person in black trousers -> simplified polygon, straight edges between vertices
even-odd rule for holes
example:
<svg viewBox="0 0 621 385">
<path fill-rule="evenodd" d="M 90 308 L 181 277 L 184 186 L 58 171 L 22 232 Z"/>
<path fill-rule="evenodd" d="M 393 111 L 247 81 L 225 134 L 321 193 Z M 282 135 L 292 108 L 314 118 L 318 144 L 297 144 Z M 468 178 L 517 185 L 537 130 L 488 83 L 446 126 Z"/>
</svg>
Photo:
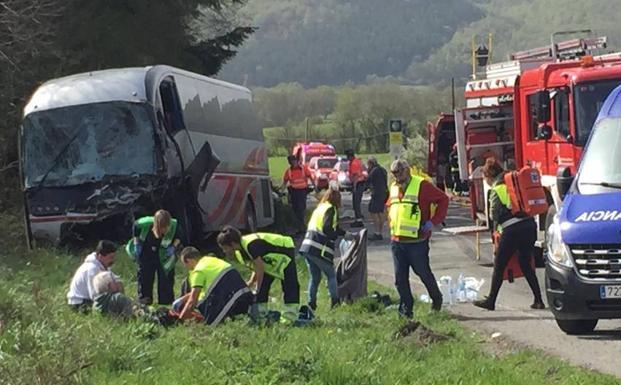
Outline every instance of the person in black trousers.
<svg viewBox="0 0 621 385">
<path fill-rule="evenodd" d="M 495 305 L 499 290 L 503 282 L 503 274 L 511 257 L 517 250 L 520 267 L 533 293 L 534 301 L 530 308 L 537 309 L 545 308 L 542 298 L 540 287 L 534 270 L 531 265 L 530 261 L 533 257 L 534 247 L 537 236 L 537 229 L 535 220 L 522 214 L 513 215 L 510 209 L 510 202 L 507 187 L 504 183 L 504 170 L 494 158 L 487 158 L 483 171 L 487 183 L 493 186 L 489 196 L 491 219 L 496 228 L 502 234 L 496 252 L 490 291 L 486 299 L 473 302 L 475 306 L 490 310 L 495 310 Z"/>
<path fill-rule="evenodd" d="M 180 245 L 180 230 L 176 220 L 172 218 L 169 212 L 165 210 L 158 210 L 153 217 L 144 217 L 139 219 L 134 223 L 133 232 L 133 250 L 128 246 L 128 254 L 133 255 L 138 265 L 137 279 L 138 296 L 141 303 L 149 305 L 153 303 L 153 286 L 156 274 L 158 279 L 158 304 L 163 305 L 171 305 L 174 299 L 174 294 L 173 290 L 176 259 L 176 252 Z"/>
</svg>

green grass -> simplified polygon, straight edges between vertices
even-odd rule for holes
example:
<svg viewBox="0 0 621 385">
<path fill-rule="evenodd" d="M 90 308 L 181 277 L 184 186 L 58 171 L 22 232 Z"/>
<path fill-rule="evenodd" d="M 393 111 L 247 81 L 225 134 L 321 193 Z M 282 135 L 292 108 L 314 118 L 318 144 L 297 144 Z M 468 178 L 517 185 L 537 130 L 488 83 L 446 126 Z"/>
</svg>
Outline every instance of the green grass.
<svg viewBox="0 0 621 385">
<path fill-rule="evenodd" d="M 192 324 L 166 329 L 138 322 L 124 322 L 93 315 L 85 316 L 70 311 L 65 304 L 65 295 L 70 277 L 83 256 L 51 249 L 28 252 L 22 250 L 15 239 L 10 239 L 1 251 L 0 262 L 0 384 L 332 384 L 526 384 L 611 384 L 620 382 L 611 377 L 572 367 L 556 359 L 529 350 L 508 352 L 500 357 L 491 356 L 483 350 L 480 337 L 464 329 L 445 313 L 429 314 L 427 305 L 417 305 L 416 319 L 429 329 L 448 337 L 447 341 L 425 344 L 425 336 L 416 334 L 403 338 L 394 338 L 397 331 L 404 323 L 392 308 L 384 309 L 367 300 L 328 311 L 325 286 L 320 291 L 318 321 L 310 327 L 297 328 L 280 325 L 261 327 L 251 325 L 245 320 L 238 320 L 213 328 Z M 135 295 L 135 266 L 120 252 L 113 270 L 125 279 L 127 294 Z M 1 219 L 6 229 L 19 228 L 19 220 L 5 215 Z M 300 277 L 304 277 L 305 265 L 299 262 Z M 273 295 L 278 295 L 279 285 L 275 285 Z"/>
</svg>

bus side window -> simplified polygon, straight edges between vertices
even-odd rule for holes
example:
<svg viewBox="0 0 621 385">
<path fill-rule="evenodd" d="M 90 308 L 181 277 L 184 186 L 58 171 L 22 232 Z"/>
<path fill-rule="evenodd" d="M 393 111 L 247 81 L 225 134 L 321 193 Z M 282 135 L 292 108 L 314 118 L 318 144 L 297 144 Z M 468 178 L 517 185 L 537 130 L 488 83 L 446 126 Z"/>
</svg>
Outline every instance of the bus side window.
<svg viewBox="0 0 621 385">
<path fill-rule="evenodd" d="M 179 131 L 185 129 L 181 110 L 174 81 L 172 79 L 168 78 L 161 83 L 160 88 L 160 92 L 164 114 L 164 122 L 169 133 L 173 135 Z"/>
<path fill-rule="evenodd" d="M 558 89 L 556 95 L 554 96 L 555 122 L 555 129 L 559 136 L 567 140 L 570 136 L 569 115 L 569 94 L 566 89 Z"/>
</svg>

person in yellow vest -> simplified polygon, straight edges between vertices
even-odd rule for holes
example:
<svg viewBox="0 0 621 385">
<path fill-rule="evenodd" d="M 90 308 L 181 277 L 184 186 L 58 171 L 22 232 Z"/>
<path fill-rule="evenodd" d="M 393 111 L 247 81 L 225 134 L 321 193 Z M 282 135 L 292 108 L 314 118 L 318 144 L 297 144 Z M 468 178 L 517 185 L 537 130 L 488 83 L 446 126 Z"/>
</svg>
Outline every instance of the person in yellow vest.
<svg viewBox="0 0 621 385">
<path fill-rule="evenodd" d="M 198 309 L 203 316 L 206 324 L 216 326 L 225 319 L 238 315 L 248 313 L 249 308 L 254 302 L 254 296 L 237 270 L 227 262 L 212 255 L 203 256 L 195 247 L 186 247 L 181 251 L 180 256 L 182 262 L 189 271 L 188 280 L 190 292 L 174 302 L 176 306 L 182 306 L 179 316 L 180 320 L 189 318 L 194 308 Z"/>
<path fill-rule="evenodd" d="M 126 252 L 135 259 L 138 265 L 137 280 L 138 298 L 141 303 L 149 305 L 153 303 L 153 286 L 156 273 L 158 280 L 158 303 L 162 305 L 169 305 L 173 302 L 174 296 L 173 288 L 174 284 L 174 272 L 176 261 L 176 251 L 180 244 L 180 230 L 176 220 L 172 218 L 169 212 L 165 210 L 158 210 L 153 217 L 144 217 L 137 220 L 133 227 L 133 238 L 126 244 Z"/>
<path fill-rule="evenodd" d="M 442 296 L 429 263 L 429 241 L 434 225 L 440 225 L 446 217 L 449 201 L 447 195 L 430 182 L 421 177 L 412 175 L 409 164 L 404 160 L 399 159 L 393 162 L 390 170 L 395 180 L 390 186 L 388 203 L 388 217 L 391 236 L 391 248 L 395 272 L 395 284 L 400 297 L 399 313 L 403 316 L 411 319 L 413 315 L 413 299 L 409 279 L 409 271 L 411 267 L 418 276 L 425 286 L 433 302 L 432 310 L 440 310 L 442 303 Z"/>
<path fill-rule="evenodd" d="M 299 287 L 295 259 L 295 245 L 291 237 L 270 233 L 255 233 L 243 235 L 234 227 L 227 226 L 217 235 L 217 242 L 222 250 L 230 257 L 234 258 L 253 272 L 247 284 L 251 288 L 256 286 L 256 302 L 260 316 L 265 316 L 268 311 L 267 305 L 269 297 L 269 291 L 274 280 L 281 280 L 285 306 L 284 318 L 290 321 L 295 321 L 299 314 Z"/>
<path fill-rule="evenodd" d="M 490 290 L 489 294 L 486 299 L 473 302 L 475 306 L 490 310 L 495 310 L 495 304 L 499 290 L 503 282 L 503 274 L 510 259 L 517 250 L 520 267 L 533 293 L 534 301 L 530 308 L 537 309 L 545 308 L 542 298 L 540 287 L 535 273 L 530 263 L 530 259 L 534 257 L 534 247 L 537 237 L 537 227 L 534 218 L 521 215 L 513 215 L 511 211 L 510 200 L 504 180 L 504 170 L 495 158 L 488 158 L 483 169 L 483 173 L 487 183 L 493 187 L 489 194 L 490 214 L 493 224 L 501 234 L 499 243 L 496 252 Z"/>
<path fill-rule="evenodd" d="M 316 310 L 317 304 L 317 294 L 322 272 L 326 275 L 328 282 L 328 288 L 331 299 L 331 303 L 332 307 L 336 306 L 339 302 L 337 291 L 337 286 L 336 273 L 333 262 L 336 239 L 346 233 L 338 226 L 338 210 L 341 204 L 341 195 L 337 188 L 333 189 L 331 186 L 323 195 L 318 206 L 313 212 L 308 225 L 307 232 L 300 248 L 299 252 L 305 257 L 310 275 L 308 290 L 308 301 L 309 306 L 312 310 Z"/>
</svg>

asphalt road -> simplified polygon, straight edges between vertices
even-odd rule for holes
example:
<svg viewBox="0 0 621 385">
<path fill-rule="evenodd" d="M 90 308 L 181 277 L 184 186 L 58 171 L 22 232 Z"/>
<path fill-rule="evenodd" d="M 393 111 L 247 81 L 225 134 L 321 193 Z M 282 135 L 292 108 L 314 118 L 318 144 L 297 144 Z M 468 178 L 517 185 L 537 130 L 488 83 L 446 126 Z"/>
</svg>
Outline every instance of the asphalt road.
<svg viewBox="0 0 621 385">
<path fill-rule="evenodd" d="M 521 278 L 512 283 L 505 283 L 501 289 L 496 306 L 496 310 L 492 312 L 477 308 L 468 302 L 444 307 L 465 325 L 479 331 L 484 335 L 491 336 L 494 332 L 520 345 L 537 349 L 559 357 L 573 364 L 621 377 L 621 366 L 618 361 L 621 350 L 621 320 L 606 320 L 600 321 L 594 333 L 586 336 L 568 336 L 558 328 L 550 310 L 530 310 L 529 305 L 533 302 L 532 294 L 525 280 Z M 492 271 L 491 243 L 483 244 L 481 260 L 475 261 L 475 237 L 471 235 L 453 235 L 444 230 L 437 230 L 431 240 L 431 265 L 437 279 L 448 274 L 456 281 L 460 273 L 486 281 L 482 288 L 480 297 L 487 294 Z M 381 284 L 394 285 L 393 267 L 387 232 L 384 233 L 384 241 L 368 242 L 368 265 L 370 277 Z M 467 209 L 456 203 L 451 203 L 446 223 L 447 227 L 472 225 Z M 425 287 L 412 272 L 411 277 L 411 284 L 416 297 L 426 293 Z M 343 193 L 343 217 L 354 214 L 351 210 L 351 194 Z M 544 269 L 538 269 L 537 273 L 542 290 L 544 290 Z M 368 218 L 366 208 L 367 196 L 363 201 L 363 213 Z M 365 221 L 367 229 L 373 229 L 372 224 Z M 309 208 L 314 203 L 314 199 L 309 197 Z"/>
</svg>

